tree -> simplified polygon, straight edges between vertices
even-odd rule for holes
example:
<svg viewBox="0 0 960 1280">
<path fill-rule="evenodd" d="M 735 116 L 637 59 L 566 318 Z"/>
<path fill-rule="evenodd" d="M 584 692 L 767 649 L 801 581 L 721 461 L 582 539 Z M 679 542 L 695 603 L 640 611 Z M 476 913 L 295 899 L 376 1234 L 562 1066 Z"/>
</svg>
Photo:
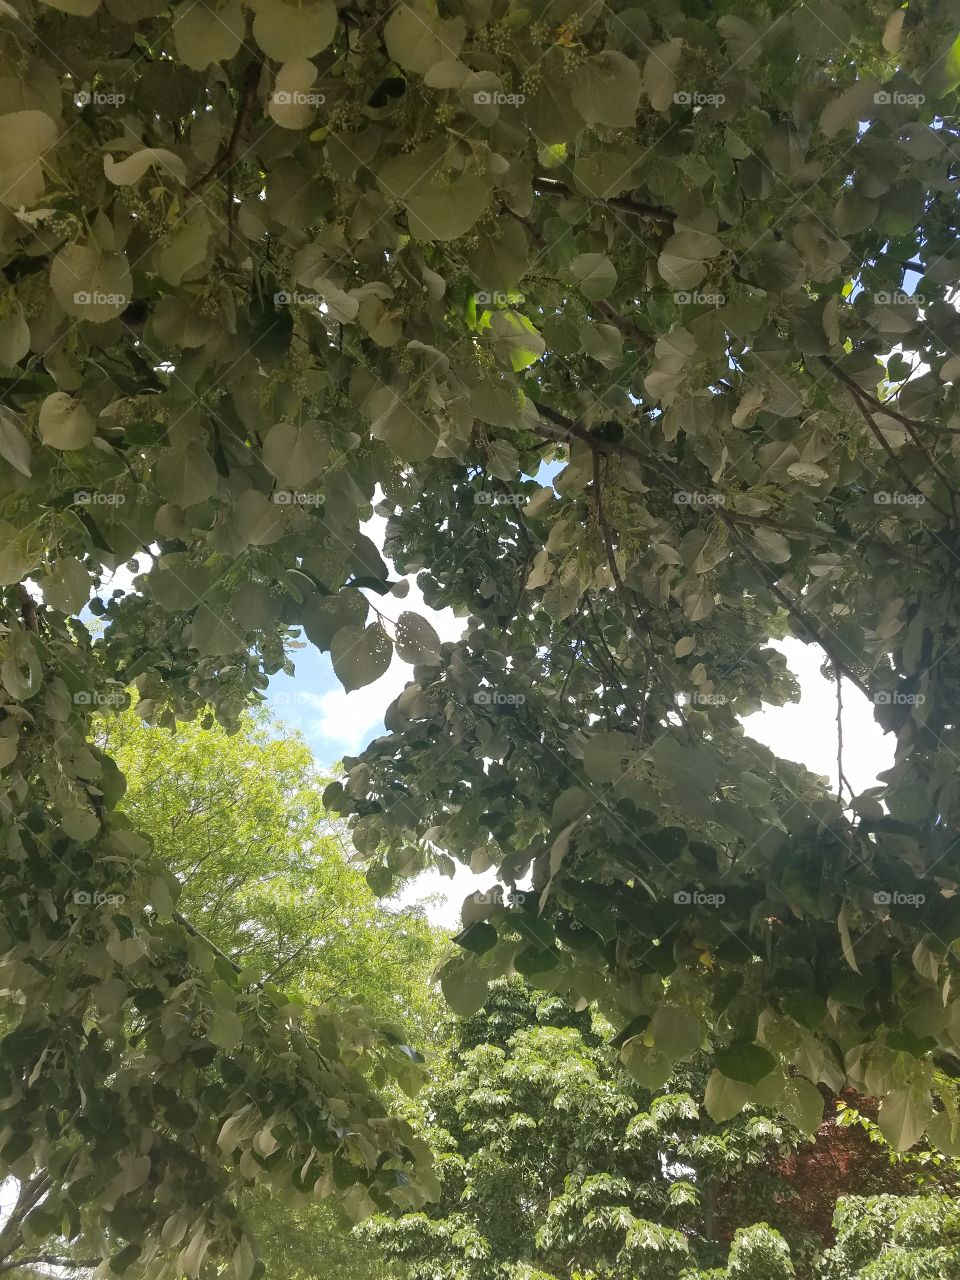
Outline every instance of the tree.
<svg viewBox="0 0 960 1280">
<path fill-rule="evenodd" d="M 167 730 L 143 724 L 134 708 L 102 719 L 97 741 L 122 770 L 127 785 L 120 806 L 137 828 L 151 835 L 155 851 L 180 880 L 179 912 L 234 963 L 310 1002 L 360 1003 L 381 1021 L 401 1023 L 415 1040 L 424 1043 L 437 1022 L 426 978 L 439 956 L 439 937 L 416 911 L 396 911 L 376 903 L 338 825 L 326 815 L 320 799 L 325 783 L 305 743 L 262 712 L 245 716 L 236 735 L 195 722 L 180 725 L 175 738 Z"/>
<path fill-rule="evenodd" d="M 618 1060 L 601 1025 L 554 997 L 537 999 L 520 979 L 496 981 L 484 1012 L 456 1022 L 447 1051 L 419 1102 L 442 1184 L 441 1198 L 420 1212 L 377 1217 L 361 1231 L 381 1244 L 406 1280 L 567 1280 L 579 1276 L 611 1280 L 684 1280 L 820 1276 L 820 1258 L 836 1243 L 830 1221 L 837 1212 L 842 1243 L 853 1204 L 878 1191 L 890 1214 L 908 1214 L 925 1199 L 909 1195 L 923 1185 L 942 1194 L 957 1176 L 955 1162 L 893 1152 L 869 1121 L 839 1125 L 828 1112 L 813 1139 L 761 1109 L 715 1124 L 701 1111 L 706 1073 L 699 1064 L 655 1091 L 637 1084 Z M 802 1159 L 825 1167 L 839 1148 L 847 1155 L 840 1206 L 834 1181 L 797 1176 Z"/>
<path fill-rule="evenodd" d="M 322 784 L 304 741 L 287 735 L 263 713 L 244 717 L 237 733 L 185 723 L 177 734 L 144 725 L 133 709 L 104 717 L 95 740 L 123 769 L 127 785 L 119 807 L 145 833 L 179 880 L 178 918 L 227 965 L 254 977 L 258 986 L 274 992 L 283 981 L 292 1008 L 323 1003 L 332 1012 L 361 1005 L 395 1045 L 403 1045 L 415 1027 L 420 1040 L 435 1023 L 427 977 L 438 946 L 432 930 L 415 910 L 392 912 L 377 903 L 360 873 L 353 865 L 319 801 Z M 349 1218 L 340 1206 L 319 1205 L 302 1195 L 297 1208 L 272 1202 L 266 1185 L 244 1195 L 239 1207 L 272 1274 L 279 1268 L 292 1275 L 296 1258 L 338 1257 L 340 1274 L 370 1277 L 374 1261 L 350 1231 Z M 44 1195 L 39 1211 L 23 1222 L 16 1212 L 0 1232 L 3 1267 L 23 1274 L 23 1259 L 40 1258 L 75 1265 L 96 1260 L 103 1208 L 96 1202 L 79 1206 L 70 1232 L 64 1232 L 61 1214 L 49 1211 L 50 1176 L 22 1181 L 19 1195 L 24 1206 Z M 209 1077 L 209 1091 L 235 1083 L 236 1066 L 226 1061 Z M 396 1073 L 406 1089 L 417 1087 L 419 1055 L 408 1049 L 409 1071 Z M 271 1156 L 269 1129 L 254 1147 L 261 1156 Z M 108 884 L 102 902 L 80 903 L 110 909 L 115 895 Z M 220 1139 L 227 1150 L 230 1131 Z"/>
<path fill-rule="evenodd" d="M 575 7 L 571 1 L 445 0 L 442 6 L 227 1 L 166 6 L 161 0 L 18 0 L 0 38 L 0 252 L 3 256 L 0 584 L 3 588 L 3 958 L 12 1029 L 0 1048 L 10 1079 L 0 1157 L 24 1179 L 49 1169 L 70 1205 L 99 1203 L 128 1241 L 113 1270 L 256 1269 L 234 1206 L 246 1178 L 336 1186 L 357 1211 L 432 1192 L 402 1123 L 385 1125 L 353 1066 L 369 1030 L 309 1020 L 233 972 L 176 920 L 175 881 L 115 810 L 119 773 L 91 740 L 91 713 L 135 684 L 143 713 L 160 725 L 208 712 L 228 727 L 285 664 L 299 630 L 327 650 L 346 689 L 372 681 L 398 651 L 415 677 L 344 788 L 330 791 L 381 889 L 437 857 L 493 867 L 509 887 L 531 867 L 542 908 L 513 912 L 488 902 L 444 980 L 459 1008 L 478 1007 L 488 978 L 514 965 L 574 997 L 600 997 L 618 1029 L 679 1011 L 720 1043 L 714 1116 L 759 1095 L 797 1107 L 796 1078 L 883 1095 L 880 1126 L 903 1147 L 927 1135 L 956 1150 L 956 742 L 956 311 L 956 22 L 948 6 L 889 8 L 867 0 L 743 6 Z M 787 631 L 821 647 L 832 673 L 869 695 L 898 743 L 897 765 L 870 795 L 843 796 L 745 739 L 736 713 L 790 695 L 790 682 L 766 640 Z M 393 563 L 468 619 L 463 640 L 442 646 L 426 620 L 395 608 L 391 573 L 361 526 L 381 494 Z M 279 1136 L 270 1170 L 243 1136 L 239 1160 L 216 1141 L 251 1092 L 257 1120 Z M 92 635 L 83 610 L 102 571 L 147 556 L 132 593 L 95 596 L 103 633 Z M 94 1096 L 112 1123 L 78 1165 L 68 1134 Z M 208 1059 L 233 1058 L 245 1082 L 226 1094 L 206 1092 Z M 102 891 L 105 867 L 126 911 L 78 911 L 72 895 Z M 116 1019 L 136 999 L 137 1034 L 132 1045 Z M 551 487 L 530 480 L 545 462 L 563 467 Z"/>
</svg>

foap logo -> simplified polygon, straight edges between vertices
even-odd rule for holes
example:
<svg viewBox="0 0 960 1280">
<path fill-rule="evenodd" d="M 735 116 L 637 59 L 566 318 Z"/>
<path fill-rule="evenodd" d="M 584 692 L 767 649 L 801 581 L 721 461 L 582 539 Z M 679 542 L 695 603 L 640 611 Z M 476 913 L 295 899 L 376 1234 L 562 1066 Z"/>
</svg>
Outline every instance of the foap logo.
<svg viewBox="0 0 960 1280">
<path fill-rule="evenodd" d="M 879 90 L 874 95 L 874 105 L 919 106 L 924 104 L 927 98 L 921 93 L 909 93 L 898 91 Z"/>
<path fill-rule="evenodd" d="M 73 503 L 77 505 L 90 505 L 119 506 L 126 502 L 126 495 L 119 494 L 103 493 L 84 490 L 78 490 L 73 493 Z"/>
<path fill-rule="evenodd" d="M 716 706 L 724 705 L 728 702 L 725 695 L 717 693 L 704 693 L 696 689 L 690 696 L 690 701 L 693 705 Z"/>
<path fill-rule="evenodd" d="M 473 702 L 479 706 L 521 706 L 525 704 L 527 698 L 520 694 L 510 694 L 492 689 L 480 689 L 473 695 Z"/>
<path fill-rule="evenodd" d="M 693 507 L 715 507 L 724 505 L 723 495 L 719 493 L 714 493 L 683 491 L 676 491 L 673 496 L 674 505 L 689 505 Z"/>
<path fill-rule="evenodd" d="M 674 303 L 678 305 L 703 305 L 717 307 L 723 307 L 726 302 L 726 296 L 721 293 L 708 293 L 684 291 L 678 291 L 673 294 Z"/>
<path fill-rule="evenodd" d="M 320 506 L 323 502 L 323 494 L 316 492 L 281 490 L 275 490 L 272 495 L 273 503 L 280 505 L 303 506 Z"/>
<path fill-rule="evenodd" d="M 127 704 L 127 694 L 120 690 L 108 692 L 104 692 L 97 690 L 78 690 L 73 695 L 73 701 L 76 706 L 99 707 L 121 707 Z"/>
<path fill-rule="evenodd" d="M 126 102 L 126 95 L 120 92 L 95 89 L 79 91 L 73 95 L 74 104 L 79 110 L 88 106 L 103 107 L 120 107 Z"/>
<path fill-rule="evenodd" d="M 513 890 L 504 893 L 498 888 L 487 891 L 476 891 L 470 895 L 471 900 L 479 905 L 503 906 L 509 909 L 522 909 L 527 902 L 532 903 L 536 900 L 537 895 L 531 891 Z"/>
<path fill-rule="evenodd" d="M 481 91 L 474 92 L 473 100 L 476 105 L 515 106 L 523 105 L 527 97 L 523 94 L 510 94 L 499 91 Z"/>
<path fill-rule="evenodd" d="M 119 893 L 98 891 L 92 892 L 79 890 L 74 892 L 73 897 L 74 904 L 82 906 L 99 906 L 106 905 L 115 906 L 123 905 L 126 901 L 126 895 Z"/>
<path fill-rule="evenodd" d="M 923 296 L 918 294 L 909 294 L 900 289 L 890 291 L 878 291 L 873 294 L 873 300 L 876 305 L 901 305 L 911 303 L 920 306 L 925 306 L 925 300 Z"/>
<path fill-rule="evenodd" d="M 324 302 L 324 296 L 316 293 L 302 293 L 296 290 L 282 290 L 274 293 L 273 298 L 275 306 L 286 306 L 299 305 L 319 308 Z"/>
<path fill-rule="evenodd" d="M 679 105 L 700 107 L 701 106 L 720 106 L 727 100 L 723 93 L 704 93 L 697 90 L 680 90 L 675 93 L 673 98 L 674 104 Z"/>
<path fill-rule="evenodd" d="M 903 893 L 899 891 L 880 890 L 873 894 L 874 904 L 882 906 L 895 906 L 899 905 L 915 907 L 923 905 L 926 901 L 926 895 L 920 894 Z"/>
<path fill-rule="evenodd" d="M 874 495 L 874 505 L 907 506 L 919 507 L 926 504 L 927 500 L 925 496 L 919 493 L 896 491 L 876 491 Z"/>
<path fill-rule="evenodd" d="M 673 904 L 685 906 L 705 906 L 716 907 L 725 903 L 726 899 L 723 893 L 707 893 L 696 890 L 677 890 L 673 896 Z"/>
<path fill-rule="evenodd" d="M 73 296 L 75 305 L 82 306 L 115 306 L 126 307 L 129 302 L 128 296 L 123 294 L 95 290 L 91 291 L 76 291 Z"/>
<path fill-rule="evenodd" d="M 924 694 L 911 694 L 896 690 L 880 690 L 874 696 L 874 704 L 880 706 L 919 706 L 924 704 L 926 699 Z"/>
<path fill-rule="evenodd" d="M 474 505 L 503 505 L 522 506 L 526 504 L 528 500 L 527 495 L 522 493 L 494 493 L 481 491 L 474 494 Z"/>
<path fill-rule="evenodd" d="M 325 104 L 325 95 L 321 93 L 307 92 L 295 90 L 288 91 L 278 90 L 273 93 L 271 98 L 272 102 L 278 105 L 293 106 L 305 106 L 316 107 Z"/>
<path fill-rule="evenodd" d="M 501 306 L 507 306 L 510 301 L 509 294 L 502 292 L 481 290 L 476 292 L 474 296 L 477 305 L 486 307 Z"/>
</svg>

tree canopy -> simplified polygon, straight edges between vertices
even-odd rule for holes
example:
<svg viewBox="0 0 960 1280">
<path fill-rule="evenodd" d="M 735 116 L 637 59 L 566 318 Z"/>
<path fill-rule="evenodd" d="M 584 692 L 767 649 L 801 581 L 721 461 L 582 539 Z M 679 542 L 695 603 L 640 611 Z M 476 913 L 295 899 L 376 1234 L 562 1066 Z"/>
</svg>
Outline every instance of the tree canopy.
<svg viewBox="0 0 960 1280">
<path fill-rule="evenodd" d="M 896 1264 L 903 1266 L 912 1248 L 952 1248 L 957 1242 L 952 1221 L 933 1222 L 933 1206 L 953 1193 L 960 1168 L 953 1160 L 892 1151 L 865 1114 L 835 1098 L 814 1136 L 758 1108 L 718 1124 L 702 1114 L 704 1062 L 683 1068 L 662 1090 L 645 1090 L 618 1061 L 603 1023 L 553 997 L 535 1000 L 520 980 L 495 981 L 485 1009 L 469 1019 L 458 1019 L 429 1085 L 418 1098 L 442 1186 L 440 1199 L 420 1212 L 374 1218 L 359 1231 L 380 1244 L 405 1280 L 570 1280 L 581 1275 L 596 1280 L 825 1280 L 853 1280 L 862 1261 L 898 1239 L 906 1248 Z"/>
<path fill-rule="evenodd" d="M 379 1031 L 398 1045 L 408 1037 L 423 1042 L 438 1020 L 427 981 L 440 941 L 416 910 L 392 911 L 377 903 L 358 868 L 350 864 L 319 799 L 321 780 L 305 744 L 262 713 L 244 716 L 237 734 L 184 723 L 176 735 L 144 724 L 132 709 L 101 718 L 94 738 L 123 767 L 128 785 L 119 807 L 153 843 L 180 883 L 176 918 L 231 971 L 242 970 L 248 983 L 284 983 L 292 1008 L 324 1002 L 351 1015 L 369 1041 Z M 122 1250 L 126 1229 L 111 1213 L 112 1192 L 89 1180 L 82 1184 L 87 1194 L 81 1201 L 68 1162 L 22 1177 L 0 1231 L 0 1270 L 31 1276 L 30 1262 L 86 1267 Z M 302 1258 L 312 1277 L 317 1254 L 337 1259 L 340 1274 L 359 1279 L 373 1274 L 371 1253 L 350 1231 L 349 1204 L 308 1194 L 279 1197 L 267 1177 L 239 1196 L 236 1208 L 255 1238 L 269 1274 L 294 1273 Z M 210 1062 L 205 1087 L 210 1094 L 238 1084 L 237 1063 L 226 1057 Z M 418 1054 L 407 1049 L 407 1069 L 379 1085 L 414 1092 L 419 1080 Z M 123 906 L 108 889 L 77 904 L 105 912 Z M 67 1126 L 63 1136 L 79 1156 L 90 1139 L 89 1128 Z M 164 1095 L 164 1119 L 182 1127 L 188 1116 L 182 1104 Z M 158 992 L 140 987 L 139 1004 L 158 1003 Z M 231 1020 L 223 1012 L 209 1034 L 214 1038 Z M 254 1147 L 261 1156 L 272 1155 L 266 1135 Z M 132 1017 L 126 1031 L 134 1048 L 138 1027 Z M 372 1067 L 377 1056 L 363 1055 Z"/>
<path fill-rule="evenodd" d="M 124 1245 L 110 1266 L 147 1276 L 258 1269 L 234 1203 L 249 1180 L 343 1194 L 353 1211 L 422 1205 L 437 1186 L 405 1123 L 385 1117 L 363 1067 L 409 1074 L 410 1055 L 358 1016 L 311 1012 L 221 958 L 178 917 L 176 877 L 118 807 L 123 777 L 92 736 L 91 715 L 136 691 L 140 715 L 164 728 L 183 718 L 234 727 L 307 635 L 349 691 L 385 672 L 394 651 L 414 669 L 379 738 L 325 796 L 345 816 L 378 892 L 431 862 L 463 861 L 533 895 L 472 900 L 442 986 L 456 1009 L 479 1009 L 490 978 L 514 968 L 575 999 L 598 999 L 651 1088 L 707 1043 L 717 1047 L 706 1106 L 722 1122 L 752 1098 L 801 1117 L 820 1083 L 882 1095 L 879 1126 L 898 1147 L 923 1137 L 958 1151 L 957 855 L 957 378 L 957 17 L 953 5 L 832 0 L 756 5 L 667 0 L 645 7 L 451 0 L 438 5 L 276 0 L 4 0 L 0 48 L 0 538 L 3 826 L 1 948 L 10 1029 L 0 1045 L 1 1161 L 19 1177 L 68 1173 L 69 1197 L 33 1210 L 42 1219 L 99 1195 Z M 894 767 L 864 795 L 839 791 L 746 738 L 738 716 L 794 692 L 771 638 L 788 634 L 819 646 L 835 679 L 866 694 L 898 746 Z M 401 599 L 385 559 L 465 620 L 461 639 L 445 643 Z M 374 508 L 388 519 L 383 555 L 362 527 Z M 128 565 L 134 590 L 101 586 L 104 571 Z"/>
</svg>

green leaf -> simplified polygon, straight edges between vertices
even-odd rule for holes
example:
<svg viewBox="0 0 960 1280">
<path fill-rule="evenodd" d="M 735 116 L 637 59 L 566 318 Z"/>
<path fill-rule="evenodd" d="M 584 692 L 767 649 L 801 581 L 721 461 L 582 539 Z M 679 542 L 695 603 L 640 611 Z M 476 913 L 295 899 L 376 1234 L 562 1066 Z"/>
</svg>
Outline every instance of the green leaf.
<svg viewBox="0 0 960 1280">
<path fill-rule="evenodd" d="M 572 100 L 577 109 L 587 123 L 630 129 L 634 124 L 641 91 L 641 74 L 635 62 L 617 50 L 606 50 L 585 59 L 577 67 L 572 78 Z"/>
<path fill-rule="evenodd" d="M 215 463 L 207 451 L 200 443 L 190 443 L 165 451 L 156 463 L 154 477 L 158 490 L 166 500 L 184 508 L 194 506 L 212 496 L 216 490 L 218 481 Z"/>
<path fill-rule="evenodd" d="M 687 290 L 695 287 L 702 281 L 706 272 L 705 260 L 718 256 L 723 250 L 722 242 L 714 235 L 691 229 L 684 229 L 671 236 L 664 245 L 658 260 L 658 268 L 661 276 L 667 284 L 678 290 Z"/>
<path fill-rule="evenodd" d="M 697 1051 L 700 1046 L 703 1035 L 703 1026 L 699 1018 L 680 1009 L 664 1005 L 655 1013 L 650 1029 L 656 1048 L 665 1055 L 671 1062 L 689 1057 Z"/>
<path fill-rule="evenodd" d="M 210 1041 L 225 1051 L 230 1052 L 239 1046 L 243 1038 L 243 1024 L 239 1015 L 232 1011 L 224 1009 L 218 1009 L 212 1020 L 208 1034 Z"/>
<path fill-rule="evenodd" d="M 384 674 L 390 665 L 393 652 L 391 641 L 380 623 L 376 622 L 365 628 L 354 626 L 343 626 L 333 638 L 331 645 L 331 658 L 335 672 L 346 692 L 368 685 Z"/>
<path fill-rule="evenodd" d="M 30 446 L 13 417 L 0 407 L 0 455 L 21 474 L 29 477 L 31 473 L 31 455 Z"/>
<path fill-rule="evenodd" d="M 396 631 L 396 652 L 401 659 L 412 664 L 427 663 L 434 664 L 440 661 L 440 639 L 432 625 L 425 619 L 419 615 L 410 611 L 403 611 L 398 617 Z"/>
<path fill-rule="evenodd" d="M 184 0 L 174 11 L 173 36 L 177 54 L 185 65 L 197 71 L 203 71 L 212 63 L 229 60 L 239 51 L 245 28 L 243 8 L 237 0 L 229 0 L 222 4 L 211 3 L 207 0 Z"/>
<path fill-rule="evenodd" d="M 53 259 L 50 274 L 50 286 L 57 301 L 68 316 L 94 323 L 104 323 L 119 316 L 131 302 L 133 287 L 127 256 L 123 251 L 102 249 L 94 244 L 71 244 L 61 249 Z"/>
<path fill-rule="evenodd" d="M 254 39 L 267 56 L 280 62 L 287 62 L 299 59 L 311 59 L 328 47 L 334 37 L 338 20 L 337 10 L 333 0 L 310 0 L 303 4 L 289 3 L 284 0 L 257 0 L 253 31 Z"/>
<path fill-rule="evenodd" d="M 645 62 L 643 73 L 643 86 L 655 111 L 666 112 L 671 109 L 677 89 L 676 71 L 682 51 L 682 41 L 678 37 L 652 48 Z"/>
<path fill-rule="evenodd" d="M 42 441 L 46 446 L 65 451 L 81 449 L 93 439 L 96 429 L 94 419 L 81 401 L 63 392 L 54 392 L 45 399 L 40 407 L 39 418 L 39 429 Z"/>
<path fill-rule="evenodd" d="M 327 465 L 329 450 L 327 434 L 323 424 L 311 420 L 297 425 L 289 423 L 278 423 L 271 428 L 264 441 L 263 450 L 263 462 L 281 484 L 298 491 L 322 475 Z"/>
<path fill-rule="evenodd" d="M 739 1113 L 752 1097 L 752 1090 L 750 1085 L 734 1080 L 718 1070 L 714 1070 L 708 1079 L 704 1096 L 704 1105 L 708 1114 L 715 1122 L 720 1123 L 731 1119 Z"/>
<path fill-rule="evenodd" d="M 435 64 L 457 58 L 463 45 L 467 23 L 460 17 L 444 20 L 424 5 L 397 4 L 383 28 L 383 38 L 390 57 L 403 69 L 424 75 Z"/>
<path fill-rule="evenodd" d="M 456 936 L 453 940 L 459 946 L 476 954 L 483 954 L 493 948 L 499 940 L 497 930 L 487 922 L 478 921 L 471 925 Z"/>
<path fill-rule="evenodd" d="M 716 1068 L 725 1076 L 732 1080 L 748 1085 L 755 1085 L 776 1067 L 776 1060 L 770 1052 L 759 1045 L 746 1041 L 739 1041 L 718 1050 L 715 1055 Z"/>
<path fill-rule="evenodd" d="M 488 992 L 488 982 L 484 975 L 468 967 L 461 967 L 445 973 L 441 976 L 440 983 L 443 994 L 452 1011 L 462 1017 L 470 1017 L 481 1009 L 487 1000 Z"/>
<path fill-rule="evenodd" d="M 571 273 L 584 296 L 591 300 L 597 300 L 607 297 L 617 285 L 617 272 L 607 255 L 599 253 L 584 253 L 574 258 L 570 265 Z"/>
<path fill-rule="evenodd" d="M 476 175 L 466 175 L 447 184 L 429 182 L 405 199 L 411 235 L 415 240 L 444 242 L 460 238 L 470 231 L 490 204 L 490 186 L 484 179 Z"/>
<path fill-rule="evenodd" d="M 54 119 L 40 110 L 24 110 L 0 115 L 0 204 L 15 208 L 34 205 L 44 192 L 45 185 L 44 170 L 41 161 L 56 145 L 58 138 L 58 129 Z"/>
<path fill-rule="evenodd" d="M 920 1086 L 895 1090 L 884 1097 L 879 1108 L 878 1125 L 885 1138 L 896 1151 L 908 1150 L 920 1139 L 930 1122 L 933 1109 L 929 1091 Z"/>
<path fill-rule="evenodd" d="M 780 1105 L 785 1114 L 805 1133 L 811 1135 L 815 1133 L 823 1120 L 824 1100 L 818 1088 L 807 1079 L 800 1078 L 788 1080 Z"/>
</svg>

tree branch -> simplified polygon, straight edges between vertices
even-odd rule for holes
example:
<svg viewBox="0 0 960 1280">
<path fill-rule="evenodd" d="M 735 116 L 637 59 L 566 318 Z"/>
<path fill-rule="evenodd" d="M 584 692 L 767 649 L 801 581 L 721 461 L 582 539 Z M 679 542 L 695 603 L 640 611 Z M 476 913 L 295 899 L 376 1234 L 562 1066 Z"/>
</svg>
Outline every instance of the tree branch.
<svg viewBox="0 0 960 1280">
<path fill-rule="evenodd" d="M 535 175 L 533 181 L 534 188 L 539 194 L 554 195 L 583 200 L 588 203 L 607 207 L 669 225 L 673 224 L 676 214 L 667 207 L 633 200 L 626 197 L 591 197 L 574 190 L 562 182 L 544 175 Z"/>
<path fill-rule="evenodd" d="M 218 155 L 211 167 L 188 189 L 187 195 L 195 196 L 211 181 L 226 169 L 231 168 L 239 147 L 240 139 L 252 113 L 253 105 L 260 78 L 262 58 L 258 57 L 248 65 L 240 86 L 239 100 L 233 128 L 228 142 Z"/>
</svg>

